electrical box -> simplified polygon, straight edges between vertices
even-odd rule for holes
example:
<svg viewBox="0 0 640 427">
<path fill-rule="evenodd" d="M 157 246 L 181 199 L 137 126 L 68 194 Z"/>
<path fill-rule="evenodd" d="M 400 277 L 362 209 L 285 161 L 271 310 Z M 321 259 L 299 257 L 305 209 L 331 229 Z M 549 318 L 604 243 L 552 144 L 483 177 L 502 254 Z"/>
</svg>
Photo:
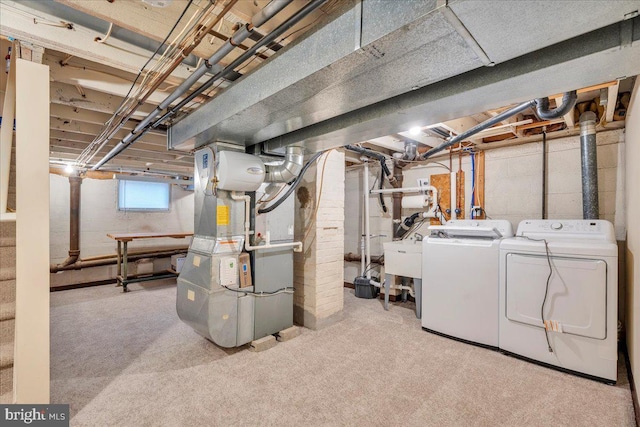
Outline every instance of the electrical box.
<svg viewBox="0 0 640 427">
<path fill-rule="evenodd" d="M 220 286 L 233 287 L 237 286 L 237 268 L 236 257 L 224 257 L 220 259 L 219 273 L 220 281 Z"/>
<path fill-rule="evenodd" d="M 171 269 L 177 273 L 180 273 L 186 259 L 187 254 L 186 253 L 184 254 L 180 254 L 172 255 L 171 258 Z"/>
<path fill-rule="evenodd" d="M 243 253 L 239 255 L 239 266 L 240 284 L 240 288 L 251 287 L 252 285 L 251 269 L 250 262 L 250 255 L 247 253 Z"/>
</svg>

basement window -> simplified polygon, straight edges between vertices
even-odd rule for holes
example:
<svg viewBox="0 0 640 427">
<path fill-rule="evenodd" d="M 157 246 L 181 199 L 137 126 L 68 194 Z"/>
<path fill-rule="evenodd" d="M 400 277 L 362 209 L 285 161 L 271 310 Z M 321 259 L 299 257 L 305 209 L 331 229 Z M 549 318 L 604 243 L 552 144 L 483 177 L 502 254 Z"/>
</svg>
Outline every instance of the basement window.
<svg viewBox="0 0 640 427">
<path fill-rule="evenodd" d="M 169 211 L 170 195 L 170 183 L 165 183 L 128 180 L 119 180 L 118 193 L 118 210 L 123 211 L 141 211 L 164 212 Z"/>
</svg>

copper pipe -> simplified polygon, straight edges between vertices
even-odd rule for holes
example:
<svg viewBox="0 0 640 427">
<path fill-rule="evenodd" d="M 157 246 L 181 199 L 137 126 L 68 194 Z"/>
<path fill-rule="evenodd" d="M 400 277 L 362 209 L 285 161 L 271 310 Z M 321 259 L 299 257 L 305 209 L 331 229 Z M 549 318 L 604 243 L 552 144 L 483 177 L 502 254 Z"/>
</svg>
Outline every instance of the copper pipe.
<svg viewBox="0 0 640 427">
<path fill-rule="evenodd" d="M 188 251 L 188 245 L 183 247 L 170 247 L 162 249 L 152 250 L 140 250 L 136 251 L 132 250 L 128 250 L 129 255 L 131 256 L 143 254 L 146 255 L 150 255 L 159 253 L 163 253 L 169 251 L 182 251 L 183 253 Z M 89 261 L 109 259 L 118 257 L 116 253 L 112 254 L 108 254 L 82 258 L 82 261 Z"/>
<path fill-rule="evenodd" d="M 112 259 L 105 259 L 87 260 L 77 261 L 71 264 L 66 265 L 60 264 L 50 266 L 50 273 L 56 273 L 60 271 L 75 270 L 79 270 L 85 268 L 97 267 L 102 266 L 117 264 L 117 258 Z M 169 257 L 173 255 L 184 253 L 184 250 L 180 249 L 181 250 L 174 250 L 155 253 L 151 254 L 145 253 L 130 256 L 126 259 L 129 261 L 134 261 L 145 258 L 160 258 Z"/>
</svg>

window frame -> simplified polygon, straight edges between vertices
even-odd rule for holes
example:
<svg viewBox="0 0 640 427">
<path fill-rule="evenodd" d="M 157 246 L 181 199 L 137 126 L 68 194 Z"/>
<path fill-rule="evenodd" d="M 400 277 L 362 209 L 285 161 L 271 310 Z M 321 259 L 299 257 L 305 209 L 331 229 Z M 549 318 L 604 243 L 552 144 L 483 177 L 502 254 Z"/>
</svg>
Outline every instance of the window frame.
<svg viewBox="0 0 640 427">
<path fill-rule="evenodd" d="M 171 184 L 167 182 L 160 182 L 152 180 L 130 179 L 122 178 L 118 178 L 117 193 L 117 198 L 116 203 L 118 212 L 149 212 L 166 213 L 171 211 Z M 123 187 L 127 187 L 127 183 L 132 183 L 136 184 L 141 183 L 162 185 L 166 186 L 167 196 L 167 208 L 136 207 L 132 208 L 121 206 L 121 194 Z"/>
</svg>

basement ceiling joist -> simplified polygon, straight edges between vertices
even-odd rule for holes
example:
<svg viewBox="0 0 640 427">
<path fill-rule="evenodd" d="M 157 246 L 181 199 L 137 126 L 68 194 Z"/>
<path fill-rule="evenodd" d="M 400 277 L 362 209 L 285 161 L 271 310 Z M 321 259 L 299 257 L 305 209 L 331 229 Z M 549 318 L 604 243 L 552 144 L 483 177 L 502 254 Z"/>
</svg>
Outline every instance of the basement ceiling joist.
<svg viewBox="0 0 640 427">
<path fill-rule="evenodd" d="M 70 29 L 63 26 L 59 26 L 61 19 L 57 16 L 45 13 L 36 9 L 39 1 L 22 1 L 2 0 L 0 18 L 0 34 L 20 40 L 24 40 L 47 49 L 58 51 L 135 74 L 139 71 L 153 52 L 119 40 L 114 39 L 109 43 L 98 43 L 94 41 L 98 34 L 92 29 L 76 24 Z M 191 74 L 189 66 L 181 65 L 172 73 L 176 78 L 185 79 Z"/>
<path fill-rule="evenodd" d="M 50 129 L 86 135 L 94 137 L 101 131 L 102 126 L 90 123 L 78 121 L 73 121 L 52 117 L 50 121 Z M 141 142 L 151 143 L 155 146 L 160 147 L 166 151 L 166 135 L 164 132 L 147 132 L 141 140 Z M 133 127 L 133 124 L 129 124 L 129 129 L 120 129 L 115 135 L 116 139 L 124 137 Z M 189 153 L 180 153 L 184 155 Z"/>
</svg>

